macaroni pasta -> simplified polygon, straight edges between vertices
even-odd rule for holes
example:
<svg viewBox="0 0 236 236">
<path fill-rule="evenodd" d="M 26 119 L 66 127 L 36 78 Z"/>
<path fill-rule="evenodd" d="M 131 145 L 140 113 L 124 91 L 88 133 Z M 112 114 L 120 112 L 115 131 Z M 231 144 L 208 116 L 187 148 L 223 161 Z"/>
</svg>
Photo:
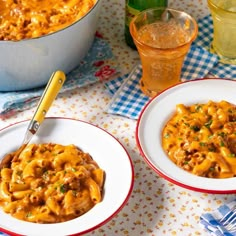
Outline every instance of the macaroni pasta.
<svg viewBox="0 0 236 236">
<path fill-rule="evenodd" d="M 91 209 L 96 204 L 102 201 L 102 193 L 104 178 L 104 172 L 91 157 L 88 153 L 85 153 L 73 145 L 64 146 L 57 144 L 29 144 L 22 152 L 16 161 L 11 163 L 11 167 L 2 169 L 0 173 L 0 205 L 6 213 L 10 213 L 12 216 L 22 220 L 38 223 L 54 223 L 66 221 L 78 217 Z"/>
<path fill-rule="evenodd" d="M 162 144 L 163 148 L 169 157 L 176 165 L 193 174 L 200 176 L 212 178 L 221 178 L 236 177 L 236 106 L 226 101 L 215 102 L 210 101 L 205 104 L 195 104 L 188 106 L 181 104 L 177 104 L 175 114 L 170 118 L 163 129 L 162 138 Z"/>
<path fill-rule="evenodd" d="M 12 40 L 16 41 L 18 40 L 39 37 L 59 30 L 68 26 L 81 18 L 93 7 L 97 0 L 0 0 L 0 40 Z"/>
</svg>

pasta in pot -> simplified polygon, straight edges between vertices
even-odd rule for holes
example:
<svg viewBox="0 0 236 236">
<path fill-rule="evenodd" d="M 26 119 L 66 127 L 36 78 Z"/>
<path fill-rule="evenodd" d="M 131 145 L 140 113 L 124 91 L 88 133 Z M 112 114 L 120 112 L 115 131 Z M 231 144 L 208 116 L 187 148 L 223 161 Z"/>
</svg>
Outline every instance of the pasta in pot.
<svg viewBox="0 0 236 236">
<path fill-rule="evenodd" d="M 54 223 L 67 221 L 77 217 L 87 212 L 96 204 L 102 201 L 102 193 L 104 181 L 104 172 L 92 158 L 88 153 L 85 153 L 73 145 L 62 146 L 64 145 L 50 144 L 30 144 L 24 149 L 15 162 L 12 162 L 10 167 L 1 169 L 0 176 L 0 205 L 4 211 L 19 219 L 31 222 L 40 223 Z"/>
<path fill-rule="evenodd" d="M 193 174 L 200 176 L 211 178 L 227 178 L 236 176 L 236 106 L 224 100 L 223 101 L 217 102 L 210 101 L 204 104 L 195 104 L 188 106 L 181 104 L 177 104 L 175 114 L 168 120 L 163 130 L 162 137 L 162 144 L 163 148 L 171 160 L 179 167 Z"/>
<path fill-rule="evenodd" d="M 95 4 L 97 0 L 0 0 L 0 40 L 12 40 L 17 41 L 17 40 L 33 38 L 48 34 L 57 31 L 66 27 L 83 17 Z"/>
</svg>

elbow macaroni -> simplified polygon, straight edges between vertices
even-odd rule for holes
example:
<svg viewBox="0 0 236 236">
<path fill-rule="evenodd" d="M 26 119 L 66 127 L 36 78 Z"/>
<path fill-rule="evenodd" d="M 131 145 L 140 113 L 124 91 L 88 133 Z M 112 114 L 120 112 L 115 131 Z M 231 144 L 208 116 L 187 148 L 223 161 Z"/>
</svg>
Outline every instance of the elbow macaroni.
<svg viewBox="0 0 236 236">
<path fill-rule="evenodd" d="M 226 101 L 215 102 L 211 101 L 205 104 L 195 104 L 188 106 L 181 104 L 177 104 L 175 113 L 168 121 L 163 129 L 162 138 L 162 146 L 169 157 L 174 163 L 183 169 L 193 174 L 205 177 L 214 178 L 227 178 L 236 176 L 236 106 Z"/>
<path fill-rule="evenodd" d="M 39 37 L 59 30 L 66 27 L 75 22 L 84 16 L 95 4 L 97 0 L 59 0 L 61 1 L 53 0 L 0 0 L 0 40 L 12 40 L 16 41 L 18 40 Z"/>
<path fill-rule="evenodd" d="M 77 217 L 87 212 L 96 204 L 102 201 L 102 192 L 104 181 L 104 172 L 92 158 L 88 153 L 85 153 L 73 145 L 69 145 L 65 146 L 57 144 L 29 144 L 22 152 L 16 161 L 11 163 L 11 167 L 1 169 L 0 176 L 0 205 L 6 213 L 10 213 L 12 216 L 22 220 L 38 223 L 53 223 L 66 221 Z"/>
</svg>

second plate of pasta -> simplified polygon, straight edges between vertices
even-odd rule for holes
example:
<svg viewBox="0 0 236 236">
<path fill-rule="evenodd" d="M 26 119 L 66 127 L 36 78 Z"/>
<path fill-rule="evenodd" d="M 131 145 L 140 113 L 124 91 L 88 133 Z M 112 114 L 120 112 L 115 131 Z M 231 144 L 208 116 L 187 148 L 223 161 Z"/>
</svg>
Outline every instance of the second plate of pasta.
<svg viewBox="0 0 236 236">
<path fill-rule="evenodd" d="M 152 99 L 144 108 L 137 122 L 136 135 L 136 140 L 141 154 L 154 171 L 169 181 L 182 187 L 197 191 L 211 193 L 236 193 L 235 185 L 236 147 L 235 142 L 236 136 L 236 107 L 235 91 L 236 89 L 236 81 L 223 79 L 200 79 L 182 83 L 172 87 L 164 91 Z M 172 123 L 166 124 L 171 119 Z"/>
<path fill-rule="evenodd" d="M 130 156 L 122 145 L 110 134 L 104 130 L 88 123 L 78 120 L 62 118 L 47 118 L 40 128 L 37 134 L 21 154 L 18 161 L 13 162 L 12 167 L 5 167 L 1 172 L 0 199 L 7 199 L 7 190 L 12 196 L 4 210 L 0 207 L 0 231 L 16 235 L 42 235 L 59 236 L 81 234 L 87 233 L 104 224 L 119 212 L 126 203 L 132 191 L 134 178 L 133 167 Z M 21 144 L 23 137 L 28 125 L 29 121 L 23 121 L 0 130 L 0 141 L 1 145 L 0 154 L 0 160 L 7 153 L 17 150 Z M 31 209 L 22 216 L 21 196 L 25 195 L 26 190 L 30 196 L 28 201 L 33 201 L 34 203 L 26 209 Z M 97 188 L 99 184 L 103 192 L 98 199 L 96 193 L 93 198 L 88 196 Z M 45 207 L 35 215 L 35 210 L 32 205 L 41 205 Z M 79 205 L 82 205 L 81 211 L 86 210 L 89 204 L 88 211 L 81 215 Z M 99 202 L 90 208 L 91 203 L 89 199 Z M 13 209 L 18 201 L 19 213 Z M 10 206 L 16 214 L 17 218 L 12 216 Z M 47 196 L 46 198 L 40 198 L 37 193 Z M 31 180 L 27 182 L 19 181 L 23 178 Z M 42 178 L 35 180 L 35 176 L 42 176 Z M 71 217 L 73 212 L 79 215 Z M 46 213 L 39 221 L 38 217 Z M 63 213 L 59 218 L 54 216 Z M 69 212 L 69 218 L 64 216 Z M 16 185 L 13 179 L 18 181 Z M 12 205 L 12 199 L 16 201 Z M 49 187 L 45 186 L 48 182 Z M 5 210 L 10 212 L 6 214 Z M 79 197 L 79 201 L 75 200 Z M 90 176 L 88 179 L 86 175 Z"/>
</svg>

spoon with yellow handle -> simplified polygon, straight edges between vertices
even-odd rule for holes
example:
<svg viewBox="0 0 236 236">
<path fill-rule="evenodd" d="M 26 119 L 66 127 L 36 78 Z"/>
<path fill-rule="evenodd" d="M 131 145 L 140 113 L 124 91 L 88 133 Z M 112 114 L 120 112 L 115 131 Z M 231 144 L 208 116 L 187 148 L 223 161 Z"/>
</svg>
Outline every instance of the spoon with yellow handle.
<svg viewBox="0 0 236 236">
<path fill-rule="evenodd" d="M 46 87 L 41 97 L 33 117 L 30 122 L 26 131 L 23 143 L 20 148 L 16 151 L 8 154 L 4 156 L 0 164 L 0 169 L 7 167 L 12 163 L 10 162 L 15 162 L 20 154 L 31 140 L 33 136 L 38 130 L 43 121 L 44 121 L 46 114 L 56 97 L 64 83 L 66 79 L 65 73 L 61 71 L 57 71 L 52 74 Z"/>
</svg>

